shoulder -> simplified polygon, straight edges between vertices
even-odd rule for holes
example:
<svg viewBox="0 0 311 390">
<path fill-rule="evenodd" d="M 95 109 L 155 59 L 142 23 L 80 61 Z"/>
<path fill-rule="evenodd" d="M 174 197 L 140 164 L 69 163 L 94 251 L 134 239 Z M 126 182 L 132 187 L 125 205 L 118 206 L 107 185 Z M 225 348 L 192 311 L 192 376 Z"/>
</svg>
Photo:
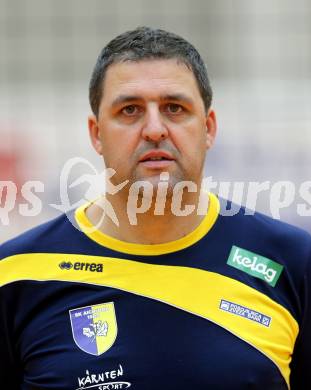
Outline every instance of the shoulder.
<svg viewBox="0 0 311 390">
<path fill-rule="evenodd" d="M 249 235 L 257 236 L 258 238 L 282 242 L 285 246 L 286 242 L 285 239 L 289 241 L 291 244 L 295 242 L 305 242 L 311 245 L 311 235 L 306 231 L 296 226 L 271 217 L 259 212 L 251 210 L 245 207 L 224 199 L 220 198 L 220 216 L 223 221 L 226 220 L 226 224 L 232 228 L 236 227 L 236 229 L 245 234 L 249 233 Z"/>
<path fill-rule="evenodd" d="M 301 277 L 301 271 L 305 269 L 311 261 L 311 235 L 306 231 L 300 228 L 279 220 L 270 217 L 259 212 L 255 212 L 244 207 L 220 198 L 220 224 L 222 227 L 223 235 L 229 235 L 237 244 L 235 245 L 260 253 L 265 253 L 266 257 L 279 259 L 281 263 L 285 262 L 294 276 L 299 267 Z"/>
<path fill-rule="evenodd" d="M 270 243 L 274 243 L 282 246 L 288 250 L 294 247 L 295 249 L 303 252 L 305 248 L 310 255 L 311 251 L 311 235 L 306 231 L 296 226 L 268 216 L 258 212 L 256 212 L 252 215 L 246 217 L 248 229 L 253 225 L 254 227 L 254 231 L 258 230 Z M 246 214 L 248 209 L 245 209 Z"/>
<path fill-rule="evenodd" d="M 20 254 L 42 252 L 51 252 L 59 250 L 60 248 L 64 246 L 65 242 L 69 241 L 73 234 L 77 234 L 78 232 L 74 226 L 75 224 L 72 217 L 73 212 L 61 215 L 45 223 L 39 225 L 8 241 L 0 245 L 0 260 L 12 256 Z"/>
</svg>

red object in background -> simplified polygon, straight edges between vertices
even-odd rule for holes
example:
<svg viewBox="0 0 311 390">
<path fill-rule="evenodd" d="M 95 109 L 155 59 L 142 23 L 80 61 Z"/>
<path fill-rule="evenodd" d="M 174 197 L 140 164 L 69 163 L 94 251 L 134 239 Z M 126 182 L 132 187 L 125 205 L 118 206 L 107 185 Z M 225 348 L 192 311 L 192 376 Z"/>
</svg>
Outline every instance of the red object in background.
<svg viewBox="0 0 311 390">
<path fill-rule="evenodd" d="M 12 181 L 16 185 L 17 189 L 17 197 L 20 198 L 21 194 L 21 187 L 23 183 L 19 171 L 21 160 L 21 156 L 15 151 L 9 152 L 0 150 L 0 181 Z M 1 203 L 1 198 L 0 201 Z"/>
</svg>

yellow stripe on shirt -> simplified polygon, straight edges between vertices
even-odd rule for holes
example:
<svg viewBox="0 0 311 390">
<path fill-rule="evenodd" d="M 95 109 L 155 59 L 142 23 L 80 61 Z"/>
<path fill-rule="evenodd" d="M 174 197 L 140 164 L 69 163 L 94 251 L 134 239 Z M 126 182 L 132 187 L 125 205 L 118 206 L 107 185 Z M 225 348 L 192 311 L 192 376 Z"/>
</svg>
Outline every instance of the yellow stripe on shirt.
<svg viewBox="0 0 311 390">
<path fill-rule="evenodd" d="M 264 294 L 249 286 L 228 277 L 215 273 L 189 267 L 159 265 L 115 258 L 70 254 L 33 253 L 16 255 L 5 259 L 0 262 L 0 286 L 17 281 L 23 280 L 76 282 L 111 287 L 159 301 L 185 311 L 204 318 L 224 328 L 254 347 L 274 362 L 289 385 L 289 381 L 291 356 L 298 332 L 298 325 L 296 321 L 286 308 L 274 301 Z M 257 322 L 244 317 L 227 312 L 219 308 L 222 299 L 251 309 L 271 318 L 270 326 L 264 326 Z M 62 262 L 86 264 L 95 264 L 93 271 L 89 270 L 63 269 L 59 266 Z M 94 271 L 96 265 L 102 265 L 103 272 Z"/>
</svg>

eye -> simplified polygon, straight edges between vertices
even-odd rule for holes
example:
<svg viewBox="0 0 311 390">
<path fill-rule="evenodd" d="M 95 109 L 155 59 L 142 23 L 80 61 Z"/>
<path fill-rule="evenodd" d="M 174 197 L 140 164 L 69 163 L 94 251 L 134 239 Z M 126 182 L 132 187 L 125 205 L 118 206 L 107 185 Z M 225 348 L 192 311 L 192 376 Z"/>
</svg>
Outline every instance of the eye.
<svg viewBox="0 0 311 390">
<path fill-rule="evenodd" d="M 181 105 L 174 103 L 169 103 L 166 108 L 168 112 L 168 113 L 173 114 L 178 114 L 182 112 L 183 112 L 183 107 Z"/>
<path fill-rule="evenodd" d="M 138 106 L 136 105 L 129 105 L 125 107 L 120 111 L 124 114 L 128 116 L 133 116 L 137 114 L 138 114 L 139 110 Z"/>
</svg>

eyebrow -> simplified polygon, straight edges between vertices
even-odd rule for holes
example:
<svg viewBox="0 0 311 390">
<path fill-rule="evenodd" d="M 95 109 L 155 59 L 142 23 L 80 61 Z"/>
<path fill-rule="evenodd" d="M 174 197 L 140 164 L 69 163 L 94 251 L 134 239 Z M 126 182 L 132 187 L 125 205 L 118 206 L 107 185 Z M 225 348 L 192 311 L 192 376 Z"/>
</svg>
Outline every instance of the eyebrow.
<svg viewBox="0 0 311 390">
<path fill-rule="evenodd" d="M 167 100 L 180 102 L 184 102 L 189 105 L 193 105 L 194 104 L 193 100 L 189 97 L 183 94 L 168 94 L 164 95 L 160 95 L 160 100 L 163 101 L 167 101 Z M 112 106 L 114 107 L 127 103 L 135 101 L 140 101 L 144 99 L 140 96 L 136 95 L 119 95 L 114 101 L 113 99 Z"/>
<path fill-rule="evenodd" d="M 160 96 L 160 99 L 163 100 L 170 100 L 180 102 L 184 102 L 189 105 L 193 105 L 194 103 L 193 99 L 192 99 L 188 96 L 184 94 L 180 93 L 178 94 L 171 94 Z"/>
<path fill-rule="evenodd" d="M 141 100 L 141 97 L 132 95 L 120 95 L 115 99 L 113 100 L 112 104 L 113 108 L 114 106 L 118 106 L 122 104 L 134 101 Z"/>
</svg>

